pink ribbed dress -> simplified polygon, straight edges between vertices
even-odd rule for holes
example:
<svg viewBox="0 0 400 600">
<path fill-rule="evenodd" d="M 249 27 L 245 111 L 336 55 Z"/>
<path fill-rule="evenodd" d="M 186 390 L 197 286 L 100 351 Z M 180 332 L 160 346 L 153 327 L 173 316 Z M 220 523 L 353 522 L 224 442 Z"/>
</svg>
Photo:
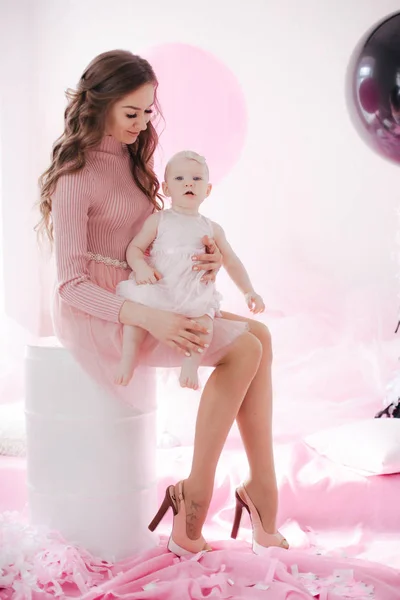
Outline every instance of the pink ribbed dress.
<svg viewBox="0 0 400 600">
<path fill-rule="evenodd" d="M 57 274 L 57 288 L 55 296 L 53 317 L 56 335 L 64 346 L 71 352 L 86 371 L 101 385 L 118 397 L 135 405 L 135 400 L 129 385 L 125 388 L 113 383 L 115 369 L 120 359 L 122 348 L 122 325 L 119 321 L 119 313 L 125 299 L 115 294 L 118 283 L 128 278 L 130 271 L 124 263 L 127 246 L 153 210 L 152 205 L 134 182 L 130 167 L 130 157 L 127 147 L 110 136 L 106 136 L 95 150 L 88 152 L 86 164 L 82 170 L 61 177 L 52 198 Z M 225 353 L 227 346 L 246 329 L 245 323 L 217 318 L 215 322 L 213 340 L 203 359 L 203 365 L 213 366 Z M 143 351 L 142 364 L 164 367 L 180 366 L 182 359 L 181 354 L 160 343 L 150 352 Z"/>
</svg>

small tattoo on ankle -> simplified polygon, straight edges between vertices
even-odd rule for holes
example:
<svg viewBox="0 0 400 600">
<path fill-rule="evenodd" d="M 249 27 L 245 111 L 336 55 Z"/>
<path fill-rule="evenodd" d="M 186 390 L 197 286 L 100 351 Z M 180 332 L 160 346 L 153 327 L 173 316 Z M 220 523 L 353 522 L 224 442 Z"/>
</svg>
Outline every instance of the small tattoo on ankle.
<svg viewBox="0 0 400 600">
<path fill-rule="evenodd" d="M 186 517 L 187 529 L 188 534 L 193 536 L 196 532 L 195 529 L 196 529 L 195 525 L 198 518 L 196 512 L 201 508 L 200 504 L 193 501 L 191 501 L 190 507 Z"/>
</svg>

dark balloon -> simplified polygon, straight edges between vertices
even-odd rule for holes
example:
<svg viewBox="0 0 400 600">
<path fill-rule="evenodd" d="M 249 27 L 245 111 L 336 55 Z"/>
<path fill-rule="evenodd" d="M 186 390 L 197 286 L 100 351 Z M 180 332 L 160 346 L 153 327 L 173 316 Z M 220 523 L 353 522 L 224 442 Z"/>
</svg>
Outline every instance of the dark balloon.
<svg viewBox="0 0 400 600">
<path fill-rule="evenodd" d="M 378 23 L 365 34 L 354 51 L 349 64 L 346 81 L 346 93 L 347 103 L 351 118 L 358 132 L 368 145 L 385 158 L 400 164 L 400 13 L 395 13 Z"/>
</svg>

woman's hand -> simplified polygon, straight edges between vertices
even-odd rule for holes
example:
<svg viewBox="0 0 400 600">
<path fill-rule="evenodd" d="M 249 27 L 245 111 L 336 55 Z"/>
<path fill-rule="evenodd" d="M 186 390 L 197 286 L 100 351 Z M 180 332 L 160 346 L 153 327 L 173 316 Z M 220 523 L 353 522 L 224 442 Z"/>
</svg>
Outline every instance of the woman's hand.
<svg viewBox="0 0 400 600">
<path fill-rule="evenodd" d="M 214 282 L 217 274 L 222 265 L 222 255 L 214 239 L 208 236 L 204 236 L 202 240 L 206 248 L 206 253 L 204 254 L 193 256 L 192 260 L 196 262 L 192 270 L 202 270 L 206 271 L 201 280 L 205 282 L 211 281 Z"/>
<path fill-rule="evenodd" d="M 198 352 L 202 353 L 208 346 L 201 338 L 198 334 L 205 334 L 209 333 L 207 329 L 192 319 L 167 311 L 152 308 L 148 308 L 146 316 L 143 323 L 143 327 L 156 339 L 172 348 L 177 349 L 182 353 L 189 356 L 194 352 Z"/>
</svg>

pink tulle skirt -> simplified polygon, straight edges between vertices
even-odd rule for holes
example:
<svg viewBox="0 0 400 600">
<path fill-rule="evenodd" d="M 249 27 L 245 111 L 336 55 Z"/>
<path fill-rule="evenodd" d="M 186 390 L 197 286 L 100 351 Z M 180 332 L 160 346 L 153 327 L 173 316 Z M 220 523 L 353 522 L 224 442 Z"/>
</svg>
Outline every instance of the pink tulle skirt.
<svg viewBox="0 0 400 600">
<path fill-rule="evenodd" d="M 54 300 L 53 317 L 55 332 L 62 345 L 69 350 L 87 373 L 101 386 L 117 397 L 136 406 L 135 400 L 130 384 L 126 387 L 114 385 L 114 375 L 122 353 L 122 325 L 97 318 L 74 307 L 65 302 L 56 291 Z M 202 366 L 214 366 L 225 355 L 230 344 L 239 336 L 247 330 L 247 323 L 243 321 L 234 321 L 216 317 L 214 321 L 214 332 L 212 342 L 202 358 Z M 118 284 L 128 278 L 130 271 L 91 260 L 89 267 L 92 281 L 103 288 L 114 293 Z M 155 347 L 151 343 L 151 350 L 146 350 L 146 343 L 143 349 L 141 360 L 142 366 L 165 367 L 179 367 L 182 362 L 182 354 L 159 342 Z"/>
</svg>

